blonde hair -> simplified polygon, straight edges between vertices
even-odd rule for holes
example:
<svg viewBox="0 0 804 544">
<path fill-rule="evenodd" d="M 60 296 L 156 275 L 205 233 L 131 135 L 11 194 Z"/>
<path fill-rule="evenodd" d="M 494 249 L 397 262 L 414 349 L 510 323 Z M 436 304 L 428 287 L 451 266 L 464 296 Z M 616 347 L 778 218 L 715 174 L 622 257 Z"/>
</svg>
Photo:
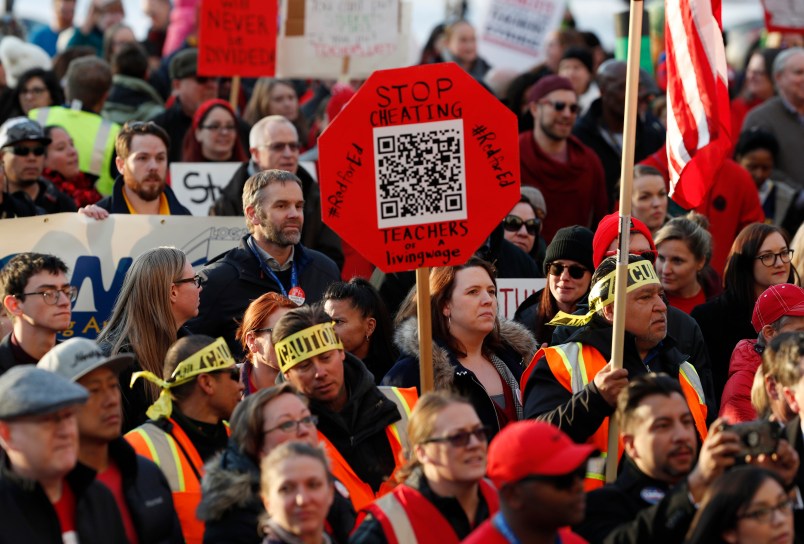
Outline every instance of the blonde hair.
<svg viewBox="0 0 804 544">
<path fill-rule="evenodd" d="M 165 354 L 177 338 L 178 327 L 171 308 L 170 293 L 172 283 L 180 278 L 187 261 L 186 256 L 182 251 L 173 247 L 159 247 L 147 251 L 138 257 L 127 271 L 110 317 L 97 339 L 98 343 L 108 349 L 110 355 L 126 352 L 133 353 L 142 369 L 152 372 L 158 376 L 162 375 Z M 158 387 L 149 383 L 146 387 L 146 392 L 152 401 L 158 397 Z"/>
<path fill-rule="evenodd" d="M 765 386 L 764 374 L 761 365 L 757 370 L 754 377 L 751 389 L 750 397 L 751 403 L 757 414 L 757 418 L 764 419 L 768 417 L 771 413 L 769 400 Z"/>
<path fill-rule="evenodd" d="M 793 268 L 797 271 L 804 270 L 804 224 L 802 224 L 796 232 L 789 247 L 794 250 L 792 261 Z M 800 278 L 797 274 L 795 284 L 801 286 Z"/>
</svg>

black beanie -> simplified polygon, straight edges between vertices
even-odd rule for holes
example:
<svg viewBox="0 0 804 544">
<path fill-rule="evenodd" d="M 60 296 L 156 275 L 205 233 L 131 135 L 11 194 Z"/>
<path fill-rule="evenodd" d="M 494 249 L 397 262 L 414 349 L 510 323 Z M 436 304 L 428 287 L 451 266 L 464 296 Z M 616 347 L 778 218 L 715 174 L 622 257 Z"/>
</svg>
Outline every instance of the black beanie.
<svg viewBox="0 0 804 544">
<path fill-rule="evenodd" d="M 583 64 L 592 76 L 594 76 L 593 59 L 591 52 L 585 47 L 572 46 L 566 49 L 561 60 L 568 59 L 573 59 L 577 60 Z"/>
<path fill-rule="evenodd" d="M 591 230 L 577 225 L 559 229 L 546 249 L 546 255 L 544 261 L 544 270 L 545 276 L 548 274 L 549 264 L 556 260 L 564 259 L 575 261 L 593 273 L 595 269 L 593 262 L 593 243 L 594 234 Z"/>
</svg>

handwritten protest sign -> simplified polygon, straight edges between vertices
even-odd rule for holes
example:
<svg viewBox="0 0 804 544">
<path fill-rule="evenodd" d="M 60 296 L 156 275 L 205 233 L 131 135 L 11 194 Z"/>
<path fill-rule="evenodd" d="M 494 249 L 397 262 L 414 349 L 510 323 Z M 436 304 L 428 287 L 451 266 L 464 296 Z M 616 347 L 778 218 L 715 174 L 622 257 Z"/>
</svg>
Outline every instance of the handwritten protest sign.
<svg viewBox="0 0 804 544">
<path fill-rule="evenodd" d="M 234 76 L 253 77 L 272 76 L 275 72 L 275 65 L 277 26 L 277 5 L 276 1 L 256 0 L 206 0 L 200 2 L 198 74 L 204 76 Z"/>
<path fill-rule="evenodd" d="M 171 163 L 170 167 L 171 185 L 179 201 L 190 210 L 192 215 L 207 215 L 210 208 L 223 189 L 228 183 L 241 164 L 236 162 L 208 163 Z"/>
<path fill-rule="evenodd" d="M 517 309 L 529 296 L 542 290 L 546 285 L 547 280 L 543 278 L 497 278 L 498 314 L 512 320 Z"/>
<path fill-rule="evenodd" d="M 547 40 L 550 32 L 558 28 L 565 12 L 566 0 L 491 0 L 485 17 L 480 26 L 478 47 L 480 53 L 489 63 L 497 68 L 509 68 L 519 71 L 529 68 L 544 60 L 546 53 Z"/>
<path fill-rule="evenodd" d="M 282 0 L 282 22 L 277 47 L 277 73 L 280 77 L 365 78 L 378 69 L 398 67 L 409 64 L 409 52 L 411 16 L 412 8 L 408 0 Z"/>
<path fill-rule="evenodd" d="M 0 220 L 0 238 L 3 242 L 0 252 L 0 268 L 17 253 L 31 251 L 56 255 L 68 265 L 71 284 L 79 288 L 78 299 L 74 302 L 70 328 L 62 333 L 63 338 L 74 336 L 95 337 L 109 317 L 126 272 L 135 258 L 146 250 L 160 246 L 174 246 L 184 251 L 195 268 L 201 267 L 214 257 L 238 245 L 247 230 L 242 217 L 203 217 L 140 215 L 111 215 L 107 220 L 97 221 L 72 212 L 27 218 Z"/>
<path fill-rule="evenodd" d="M 791 0 L 762 0 L 765 14 L 765 20 L 768 31 L 774 31 L 796 33 L 804 34 L 804 2 Z"/>
</svg>

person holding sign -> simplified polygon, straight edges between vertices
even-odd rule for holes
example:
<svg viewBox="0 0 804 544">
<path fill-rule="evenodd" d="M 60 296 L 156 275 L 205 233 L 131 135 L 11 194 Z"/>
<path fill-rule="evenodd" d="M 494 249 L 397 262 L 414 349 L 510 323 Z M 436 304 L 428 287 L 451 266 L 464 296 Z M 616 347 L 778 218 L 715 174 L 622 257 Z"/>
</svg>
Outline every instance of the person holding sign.
<svg viewBox="0 0 804 544">
<path fill-rule="evenodd" d="M 676 349 L 672 339 L 667 339 L 667 307 L 663 297 L 663 289 L 651 262 L 639 256 L 629 255 L 626 301 L 624 355 L 621 369 L 613 369 L 609 360 L 611 345 L 616 257 L 606 258 L 594 273 L 589 298 L 590 311 L 584 317 L 560 312 L 549 324 L 582 327 L 569 342 L 540 350 L 522 377 L 526 417 L 539 419 L 558 426 L 576 442 L 593 444 L 603 455 L 591 461 L 587 473 L 587 489 L 597 488 L 604 483 L 604 467 L 608 446 L 608 421 L 616 406 L 617 396 L 628 384 L 628 378 L 651 372 L 665 372 L 680 382 L 699 435 L 705 439 L 707 409 L 703 387 L 694 366 L 686 361 L 686 356 Z"/>
<path fill-rule="evenodd" d="M 394 475 L 403 463 L 402 452 L 409 449 L 407 430 L 408 417 L 417 400 L 417 394 L 414 388 L 376 387 L 370 373 L 359 359 L 345 352 L 330 317 L 318 306 L 306 306 L 289 312 L 274 326 L 272 334 L 278 362 L 285 379 L 310 399 L 310 410 L 318 419 L 319 440 L 323 444 L 332 463 L 333 474 L 348 490 L 355 509 L 360 510 L 380 496 L 390 491 L 394 485 Z"/>
<path fill-rule="evenodd" d="M 431 311 L 433 331 L 433 371 L 436 390 L 451 390 L 468 398 L 484 424 L 490 428 L 489 438 L 495 436 L 506 424 L 522 419 L 523 409 L 520 400 L 519 380 L 525 365 L 537 348 L 534 338 L 521 324 L 498 318 L 495 271 L 491 264 L 473 256 L 466 264 L 459 266 L 433 268 L 430 274 Z M 404 320 L 397 329 L 396 340 L 402 356 L 386 375 L 382 384 L 403 387 L 419 387 L 419 343 L 415 299 L 413 290 L 396 318 Z"/>
<path fill-rule="evenodd" d="M 198 108 L 192 118 L 192 125 L 185 135 L 182 145 L 182 162 L 242 162 L 247 160 L 247 156 L 240 141 L 237 122 L 237 116 L 229 103 L 218 98 L 204 101 Z"/>
</svg>

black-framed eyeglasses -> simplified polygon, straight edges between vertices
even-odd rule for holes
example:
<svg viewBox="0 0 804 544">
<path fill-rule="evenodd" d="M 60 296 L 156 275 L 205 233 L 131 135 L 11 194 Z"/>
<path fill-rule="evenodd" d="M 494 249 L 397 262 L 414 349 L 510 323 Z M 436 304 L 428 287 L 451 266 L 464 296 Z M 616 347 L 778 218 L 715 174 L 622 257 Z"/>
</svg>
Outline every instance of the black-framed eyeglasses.
<svg viewBox="0 0 804 544">
<path fill-rule="evenodd" d="M 652 250 L 647 250 L 637 253 L 630 253 L 630 254 L 641 257 L 651 262 L 654 266 L 659 252 Z M 618 250 L 610 250 L 605 253 L 605 257 L 616 256 Z"/>
<path fill-rule="evenodd" d="M 551 105 L 556 112 L 562 112 L 565 108 L 569 107 L 569 112 L 573 114 L 577 114 L 581 107 L 576 103 L 569 103 L 562 101 L 554 101 L 544 100 L 540 103 Z"/>
<path fill-rule="evenodd" d="M 586 462 L 573 472 L 560 475 L 530 475 L 518 481 L 518 483 L 523 483 L 533 481 L 545 483 L 559 490 L 569 490 L 580 480 L 582 481 L 586 475 Z"/>
<path fill-rule="evenodd" d="M 30 154 L 33 153 L 34 156 L 42 156 L 45 154 L 46 148 L 43 146 L 30 147 L 26 146 L 12 146 L 8 147 L 15 156 L 26 157 Z"/>
<path fill-rule="evenodd" d="M 218 370 L 213 371 L 212 373 L 217 374 L 227 374 L 230 379 L 236 382 L 240 382 L 240 369 L 236 366 L 232 366 L 234 367 L 229 367 Z"/>
<path fill-rule="evenodd" d="M 59 297 L 62 293 L 70 302 L 74 302 L 77 298 L 78 288 L 74 286 L 65 286 L 61 288 L 44 289 L 42 291 L 23 293 L 14 296 L 18 298 L 34 295 L 41 295 L 45 303 L 49 305 L 55 305 L 59 302 Z"/>
<path fill-rule="evenodd" d="M 424 441 L 423 444 L 431 443 L 444 442 L 449 443 L 452 447 L 461 448 L 468 446 L 471 438 L 473 435 L 480 443 L 487 443 L 490 432 L 490 427 L 486 426 L 482 426 L 470 431 L 460 431 L 456 433 L 442 437 L 436 437 L 430 438 Z"/>
<path fill-rule="evenodd" d="M 290 149 L 291 152 L 295 152 L 299 150 L 300 146 L 298 142 L 275 142 L 270 144 L 266 144 L 263 146 L 273 152 L 282 152 L 286 147 Z"/>
<path fill-rule="evenodd" d="M 197 288 L 202 286 L 204 282 L 203 278 L 197 274 L 192 277 L 188 278 L 184 278 L 177 280 L 173 281 L 173 284 L 194 283 Z"/>
<path fill-rule="evenodd" d="M 566 268 L 571 278 L 576 279 L 581 279 L 587 271 L 587 269 L 579 265 L 566 265 L 559 263 L 550 263 L 548 269 L 549 274 L 556 277 L 560 277 Z"/>
<path fill-rule="evenodd" d="M 787 249 L 776 253 L 766 253 L 755 257 L 756 260 L 760 260 L 764 266 L 769 267 L 775 266 L 778 257 L 782 263 L 786 264 L 791 262 L 794 249 Z"/>
<path fill-rule="evenodd" d="M 216 132 L 222 132 L 226 131 L 228 132 L 232 132 L 236 130 L 236 126 L 232 124 L 233 125 L 224 125 L 218 124 L 212 123 L 214 124 L 200 126 L 200 128 Z"/>
<path fill-rule="evenodd" d="M 259 334 L 267 332 L 267 333 L 271 333 L 273 329 L 269 327 L 264 327 L 266 328 L 258 328 L 252 329 L 252 332 Z"/>
<path fill-rule="evenodd" d="M 528 235 L 536 235 L 541 229 L 541 221 L 537 218 L 535 218 L 524 220 L 517 216 L 513 215 L 509 215 L 504 218 L 503 223 L 504 229 L 510 232 L 518 232 L 524 223 Z"/>
<path fill-rule="evenodd" d="M 760 523 L 765 524 L 770 523 L 774 512 L 779 512 L 786 516 L 791 515 L 795 502 L 787 497 L 774 506 L 763 507 L 743 514 L 738 516 L 738 519 L 752 519 Z"/>
<path fill-rule="evenodd" d="M 20 95 L 32 95 L 37 96 L 43 94 L 49 90 L 45 87 L 32 87 L 20 90 Z"/>
<path fill-rule="evenodd" d="M 296 420 L 288 420 L 272 428 L 263 431 L 263 434 L 267 434 L 274 431 L 279 430 L 287 434 L 295 432 L 297 435 L 302 425 L 308 426 L 316 426 L 318 422 L 318 417 L 314 415 L 309 415 Z"/>
</svg>

